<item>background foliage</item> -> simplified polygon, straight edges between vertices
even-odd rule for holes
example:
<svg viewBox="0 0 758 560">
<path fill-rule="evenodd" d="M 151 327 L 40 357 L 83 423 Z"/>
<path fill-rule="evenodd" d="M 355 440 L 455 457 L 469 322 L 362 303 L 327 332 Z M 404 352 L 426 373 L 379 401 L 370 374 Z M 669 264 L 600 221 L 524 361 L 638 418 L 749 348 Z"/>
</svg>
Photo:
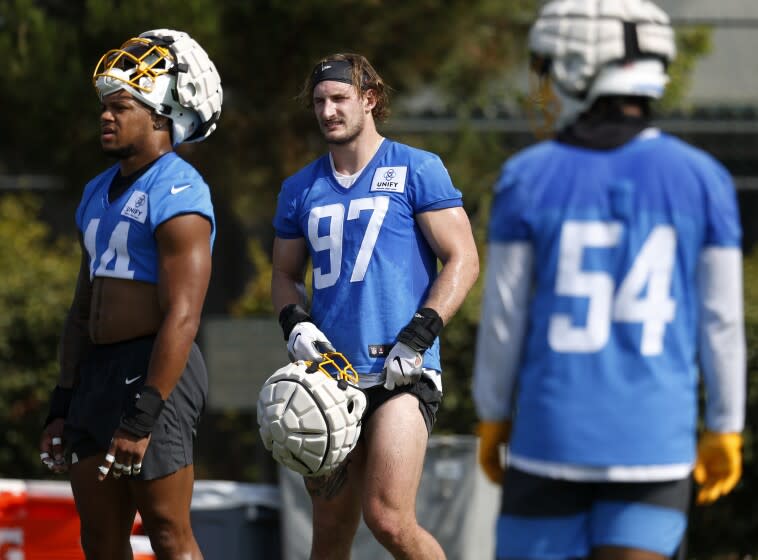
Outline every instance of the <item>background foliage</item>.
<svg viewBox="0 0 758 560">
<path fill-rule="evenodd" d="M 54 387 L 57 374 L 56 351 L 64 314 L 73 297 L 72 282 L 78 270 L 78 250 L 73 239 L 51 240 L 48 226 L 36 218 L 39 211 L 39 202 L 28 196 L 0 196 L 0 270 L 3 276 L 0 285 L 0 427 L 0 477 L 28 477 L 33 474 L 42 475 L 37 447 L 49 392 Z"/>
<path fill-rule="evenodd" d="M 0 453 L 0 477 L 45 478 L 36 450 L 48 392 L 55 382 L 57 339 L 72 295 L 78 260 L 72 214 L 84 182 L 111 162 L 100 154 L 98 142 L 98 103 L 91 85 L 91 72 L 102 53 L 144 30 L 163 27 L 186 30 L 204 46 L 219 67 L 226 97 L 219 128 L 205 144 L 180 147 L 181 153 L 201 170 L 212 187 L 219 220 L 213 279 L 209 306 L 234 315 L 271 315 L 269 296 L 271 220 L 280 181 L 325 150 L 312 116 L 293 100 L 315 60 L 331 52 L 357 51 L 367 56 L 394 89 L 395 115 L 383 129 L 394 138 L 439 153 L 464 196 L 483 258 L 491 188 L 503 160 L 532 139 L 476 129 L 476 118 L 492 114 L 522 114 L 532 102 L 522 86 L 526 24 L 533 16 L 537 0 L 415 0 L 245 1 L 177 0 L 121 2 L 117 0 L 0 0 L 0 105 L 3 109 L 3 133 L 0 137 L 0 175 L 47 173 L 64 179 L 64 190 L 39 196 L 0 194 Z M 756 522 L 751 515 L 758 479 L 755 438 L 758 354 L 758 257 L 751 256 L 745 265 L 746 315 L 750 352 L 749 428 L 746 434 L 745 475 L 736 493 L 710 507 L 694 509 L 689 548 L 694 555 L 707 556 L 722 553 L 755 553 Z M 446 392 L 437 433 L 471 433 L 475 420 L 469 387 L 481 292 L 481 280 L 442 336 Z M 204 477 L 231 477 L 249 481 L 265 480 L 267 470 L 249 462 L 256 453 L 255 419 L 231 410 L 207 419 L 203 428 L 215 453 L 199 457 L 198 470 Z M 679 57 L 671 69 L 673 79 L 660 111 L 678 111 L 695 61 L 710 49 L 710 34 L 706 28 L 678 29 Z M 396 127 L 418 98 L 428 99 L 432 114 L 456 120 L 455 131 L 412 133 Z"/>
</svg>

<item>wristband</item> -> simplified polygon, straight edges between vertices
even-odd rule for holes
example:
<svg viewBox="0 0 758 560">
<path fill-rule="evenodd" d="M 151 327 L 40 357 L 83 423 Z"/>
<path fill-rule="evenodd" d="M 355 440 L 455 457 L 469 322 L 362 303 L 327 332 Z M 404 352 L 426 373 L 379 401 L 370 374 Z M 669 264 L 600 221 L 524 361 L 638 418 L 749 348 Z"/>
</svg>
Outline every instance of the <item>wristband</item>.
<svg viewBox="0 0 758 560">
<path fill-rule="evenodd" d="M 161 412 L 165 404 L 158 390 L 151 386 L 144 386 L 141 390 L 135 393 L 133 402 L 127 408 L 122 416 L 119 427 L 123 430 L 128 432 L 141 438 L 147 437 L 152 431 L 155 423 Z"/>
<path fill-rule="evenodd" d="M 50 402 L 49 413 L 44 422 L 43 428 L 45 428 L 54 420 L 58 418 L 66 418 L 68 413 L 69 407 L 72 399 L 73 389 L 56 386 L 51 393 Z"/>
<path fill-rule="evenodd" d="M 443 321 L 435 310 L 431 308 L 420 308 L 414 315 L 413 319 L 400 332 L 397 338 L 398 342 L 402 342 L 417 352 L 422 354 L 433 345 L 434 341 L 441 331 L 443 327 Z"/>
<path fill-rule="evenodd" d="M 312 318 L 299 304 L 288 304 L 282 308 L 278 319 L 279 323 L 283 330 L 284 340 L 288 340 L 291 332 L 295 325 L 301 322 L 313 322 Z"/>
</svg>

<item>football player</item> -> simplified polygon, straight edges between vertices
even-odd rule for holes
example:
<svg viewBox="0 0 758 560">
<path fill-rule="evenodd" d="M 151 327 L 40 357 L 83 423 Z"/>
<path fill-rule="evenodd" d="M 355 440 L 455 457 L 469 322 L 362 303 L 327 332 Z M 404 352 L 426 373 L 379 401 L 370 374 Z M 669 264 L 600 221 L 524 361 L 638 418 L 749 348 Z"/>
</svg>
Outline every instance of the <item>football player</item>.
<svg viewBox="0 0 758 560">
<path fill-rule="evenodd" d="M 544 5 L 528 36 L 534 71 L 551 83 L 561 108 L 554 137 L 526 149 L 506 162 L 496 184 L 488 235 L 487 268 L 472 390 L 480 422 L 480 463 L 491 481 L 503 484 L 502 507 L 497 523 L 497 558 L 538 558 L 655 559 L 673 555 L 685 535 L 693 469 L 699 488 L 696 500 L 704 505 L 731 491 L 741 476 L 741 448 L 745 406 L 746 356 L 742 306 L 741 231 L 734 186 L 728 173 L 713 157 L 651 126 L 651 101 L 662 96 L 675 49 L 673 32 L 666 14 L 647 0 L 553 0 Z M 697 436 L 699 371 L 705 388 L 704 431 Z M 500 462 L 500 445 L 508 443 L 506 472 Z"/>
<path fill-rule="evenodd" d="M 54 472 L 70 471 L 71 485 L 81 522 L 81 543 L 87 558 L 132 558 L 129 535 L 138 510 L 157 558 L 202 558 L 190 526 L 189 509 L 193 486 L 193 435 L 207 396 L 207 372 L 195 340 L 211 270 L 211 255 L 216 229 L 209 187 L 199 173 L 173 150 L 179 143 L 205 140 L 215 128 L 222 107 L 222 88 L 216 68 L 200 45 L 183 31 L 160 29 L 146 32 L 105 53 L 94 69 L 93 82 L 101 103 L 100 140 L 103 151 L 119 161 L 86 184 L 76 215 L 82 248 L 82 260 L 73 303 L 67 317 L 61 343 L 59 383 L 52 393 L 50 411 L 40 443 L 41 458 Z"/>
<path fill-rule="evenodd" d="M 272 296 L 292 359 L 319 361 L 323 351 L 337 349 L 351 360 L 369 401 L 359 442 L 342 466 L 329 476 L 305 479 L 313 505 L 312 558 L 347 559 L 361 516 L 380 543 L 396 558 L 445 558 L 439 543 L 416 521 L 415 504 L 427 443 L 441 399 L 442 387 L 438 336 L 445 323 L 454 315 L 478 275 L 478 255 L 460 191 L 455 188 L 439 156 L 382 137 L 375 126 L 388 112 L 387 86 L 363 55 L 334 54 L 318 62 L 308 76 L 301 96 L 314 113 L 329 152 L 283 182 L 274 221 L 276 234 L 273 252 Z M 309 258 L 312 264 L 312 302 L 308 310 L 303 295 L 304 270 Z"/>
</svg>

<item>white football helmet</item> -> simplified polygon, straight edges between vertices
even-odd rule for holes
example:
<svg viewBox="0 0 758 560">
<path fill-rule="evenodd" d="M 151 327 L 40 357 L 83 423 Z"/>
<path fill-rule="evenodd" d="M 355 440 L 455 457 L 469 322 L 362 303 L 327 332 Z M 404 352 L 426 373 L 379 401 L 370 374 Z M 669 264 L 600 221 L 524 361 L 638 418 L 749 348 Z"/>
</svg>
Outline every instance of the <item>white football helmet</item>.
<svg viewBox="0 0 758 560">
<path fill-rule="evenodd" d="M 304 476 L 320 476 L 328 474 L 341 464 L 357 444 L 361 429 L 361 421 L 367 405 L 366 395 L 353 382 L 357 383 L 358 377 L 351 365 L 340 353 L 324 353 L 324 361 L 317 363 L 298 361 L 282 367 L 266 380 L 260 392 L 257 404 L 257 417 L 261 439 L 276 461 Z M 345 362 L 341 367 L 336 363 L 335 358 Z M 335 377 L 329 368 L 334 368 L 337 372 Z"/>
<path fill-rule="evenodd" d="M 540 72 L 549 75 L 561 103 L 561 113 L 558 119 L 559 128 L 572 122 L 582 112 L 589 108 L 598 97 L 606 95 L 622 95 L 660 98 L 668 81 L 667 66 L 676 56 L 674 36 L 667 14 L 649 0 L 551 0 L 545 4 L 529 33 L 529 49 Z"/>
<path fill-rule="evenodd" d="M 185 32 L 166 29 L 158 29 L 145 32 L 125 42 L 120 48 L 110 50 L 101 57 L 93 73 L 93 82 L 100 99 L 123 88 L 160 114 L 170 118 L 172 122 L 173 144 L 202 141 L 214 131 L 221 113 L 223 94 L 220 78 L 215 66 L 201 46 Z"/>
</svg>

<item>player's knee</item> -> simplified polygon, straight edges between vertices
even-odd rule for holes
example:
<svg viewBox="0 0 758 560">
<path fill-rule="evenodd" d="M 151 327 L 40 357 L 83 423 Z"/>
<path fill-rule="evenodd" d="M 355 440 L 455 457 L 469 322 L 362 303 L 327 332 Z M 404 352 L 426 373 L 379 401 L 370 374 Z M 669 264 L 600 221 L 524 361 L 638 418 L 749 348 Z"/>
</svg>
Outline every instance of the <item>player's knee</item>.
<svg viewBox="0 0 758 560">
<path fill-rule="evenodd" d="M 94 559 L 125 558 L 131 553 L 131 548 L 128 535 L 123 538 L 113 533 L 106 530 L 100 530 L 96 528 L 82 528 L 80 532 L 80 539 L 82 548 L 87 559 Z"/>
<path fill-rule="evenodd" d="M 364 509 L 364 520 L 367 526 L 378 541 L 384 546 L 390 550 L 395 550 L 402 547 L 405 538 L 416 525 L 416 520 L 414 515 L 410 514 L 404 514 L 399 511 L 380 506 L 375 506 Z"/>
<path fill-rule="evenodd" d="M 157 558 L 164 559 L 185 558 L 192 548 L 192 533 L 190 527 L 185 527 L 169 522 L 161 522 L 150 528 L 148 532 L 149 540 Z"/>
</svg>

